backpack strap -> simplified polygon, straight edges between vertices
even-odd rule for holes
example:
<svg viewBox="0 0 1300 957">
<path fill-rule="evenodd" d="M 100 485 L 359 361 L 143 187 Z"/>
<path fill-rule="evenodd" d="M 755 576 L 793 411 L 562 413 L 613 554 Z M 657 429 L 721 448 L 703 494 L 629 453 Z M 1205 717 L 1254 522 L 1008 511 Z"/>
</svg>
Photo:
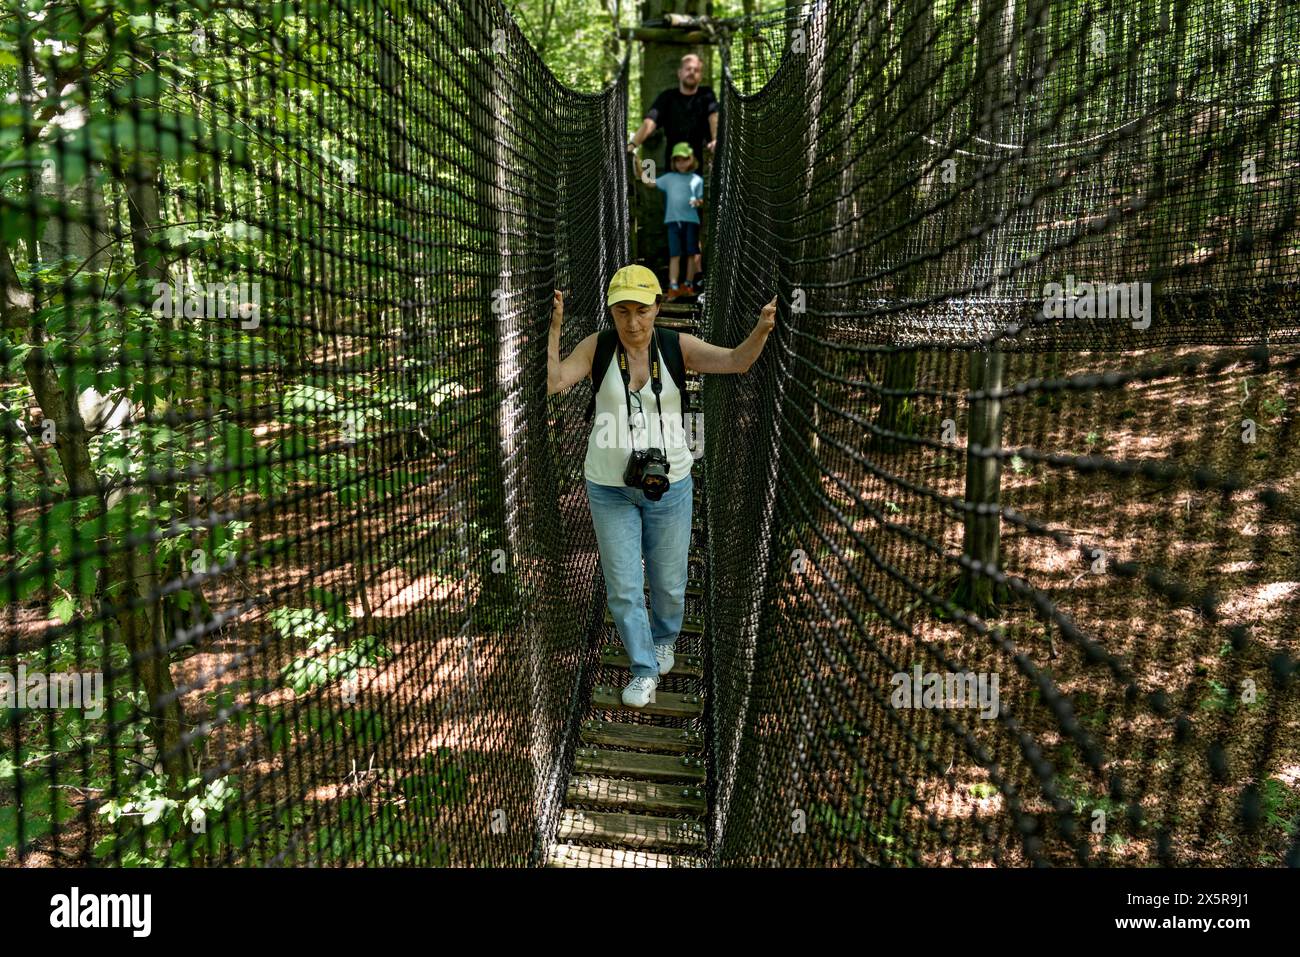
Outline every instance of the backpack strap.
<svg viewBox="0 0 1300 957">
<path fill-rule="evenodd" d="M 585 421 L 590 422 L 594 414 L 596 397 L 617 345 L 617 329 L 607 328 L 598 333 L 591 371 L 592 390 L 585 416 Z"/>
<path fill-rule="evenodd" d="M 687 389 L 685 366 L 678 331 L 660 327 L 657 331 L 659 339 L 659 349 L 665 366 L 669 371 L 679 391 L 684 428 L 687 423 L 686 417 L 690 410 L 690 394 Z"/>
</svg>

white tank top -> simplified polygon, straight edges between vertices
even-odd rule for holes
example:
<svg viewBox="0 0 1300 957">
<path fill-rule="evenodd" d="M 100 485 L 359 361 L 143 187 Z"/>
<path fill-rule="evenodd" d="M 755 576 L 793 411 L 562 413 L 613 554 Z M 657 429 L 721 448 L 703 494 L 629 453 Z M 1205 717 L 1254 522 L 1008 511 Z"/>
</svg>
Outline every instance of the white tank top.
<svg viewBox="0 0 1300 957">
<path fill-rule="evenodd" d="M 661 366 L 661 392 L 657 408 L 650 378 L 632 398 L 633 425 L 636 425 L 637 397 L 641 398 L 641 427 L 633 429 L 630 437 L 626 398 L 615 349 L 596 396 L 595 411 L 584 464 L 585 478 L 596 484 L 624 487 L 624 474 L 634 441 L 637 450 L 655 447 L 664 449 L 669 465 L 668 478 L 670 483 L 683 482 L 690 472 L 694 460 L 682 422 L 680 392 L 666 367 Z M 658 414 L 658 408 L 662 408 L 662 419 Z"/>
</svg>

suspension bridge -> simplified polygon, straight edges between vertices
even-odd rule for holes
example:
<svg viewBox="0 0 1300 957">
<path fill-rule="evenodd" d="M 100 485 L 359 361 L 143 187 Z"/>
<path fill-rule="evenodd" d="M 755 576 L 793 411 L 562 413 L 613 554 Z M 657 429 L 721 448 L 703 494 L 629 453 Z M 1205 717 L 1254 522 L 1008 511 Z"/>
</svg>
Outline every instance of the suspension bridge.
<svg viewBox="0 0 1300 957">
<path fill-rule="evenodd" d="M 826 0 L 734 22 L 718 36 L 720 128 L 708 184 L 703 304 L 664 303 L 659 321 L 734 347 L 776 293 L 778 326 L 748 374 L 694 377 L 703 422 L 685 627 L 655 705 L 623 707 L 627 660 L 609 617 L 582 477 L 586 385 L 547 397 L 545 343 L 552 289 L 566 291 L 563 352 L 608 323 L 605 284 L 631 258 L 628 57 L 604 90 L 565 87 L 496 0 L 121 1 L 88 6 L 4 5 L 0 71 L 8 91 L 0 133 L 3 517 L 0 532 L 0 848 L 6 865 L 726 867 L 1300 865 L 1300 709 L 1295 680 L 1300 599 L 1298 235 L 1300 6 L 1219 1 Z"/>
</svg>

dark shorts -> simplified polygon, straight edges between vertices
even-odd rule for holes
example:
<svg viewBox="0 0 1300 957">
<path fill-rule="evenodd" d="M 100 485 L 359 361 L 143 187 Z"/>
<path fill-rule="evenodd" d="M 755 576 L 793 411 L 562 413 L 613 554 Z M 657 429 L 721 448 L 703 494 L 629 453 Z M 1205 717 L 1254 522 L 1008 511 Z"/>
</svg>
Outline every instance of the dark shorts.
<svg viewBox="0 0 1300 957">
<path fill-rule="evenodd" d="M 699 238 L 699 224 L 694 222 L 672 221 L 665 224 L 667 234 L 670 256 L 692 255 L 700 253 Z"/>
</svg>

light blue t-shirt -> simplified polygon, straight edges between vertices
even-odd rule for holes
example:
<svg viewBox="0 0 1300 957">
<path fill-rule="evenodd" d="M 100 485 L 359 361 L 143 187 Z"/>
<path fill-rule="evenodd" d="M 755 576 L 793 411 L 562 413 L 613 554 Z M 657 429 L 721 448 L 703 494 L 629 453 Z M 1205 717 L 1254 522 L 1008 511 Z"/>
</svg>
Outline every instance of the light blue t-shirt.
<svg viewBox="0 0 1300 957">
<path fill-rule="evenodd" d="M 656 177 L 656 188 L 665 193 L 666 200 L 665 223 L 674 222 L 690 222 L 699 223 L 699 217 L 695 207 L 690 205 L 691 198 L 703 200 L 703 181 L 701 176 L 696 172 L 686 173 L 669 172 Z"/>
</svg>

